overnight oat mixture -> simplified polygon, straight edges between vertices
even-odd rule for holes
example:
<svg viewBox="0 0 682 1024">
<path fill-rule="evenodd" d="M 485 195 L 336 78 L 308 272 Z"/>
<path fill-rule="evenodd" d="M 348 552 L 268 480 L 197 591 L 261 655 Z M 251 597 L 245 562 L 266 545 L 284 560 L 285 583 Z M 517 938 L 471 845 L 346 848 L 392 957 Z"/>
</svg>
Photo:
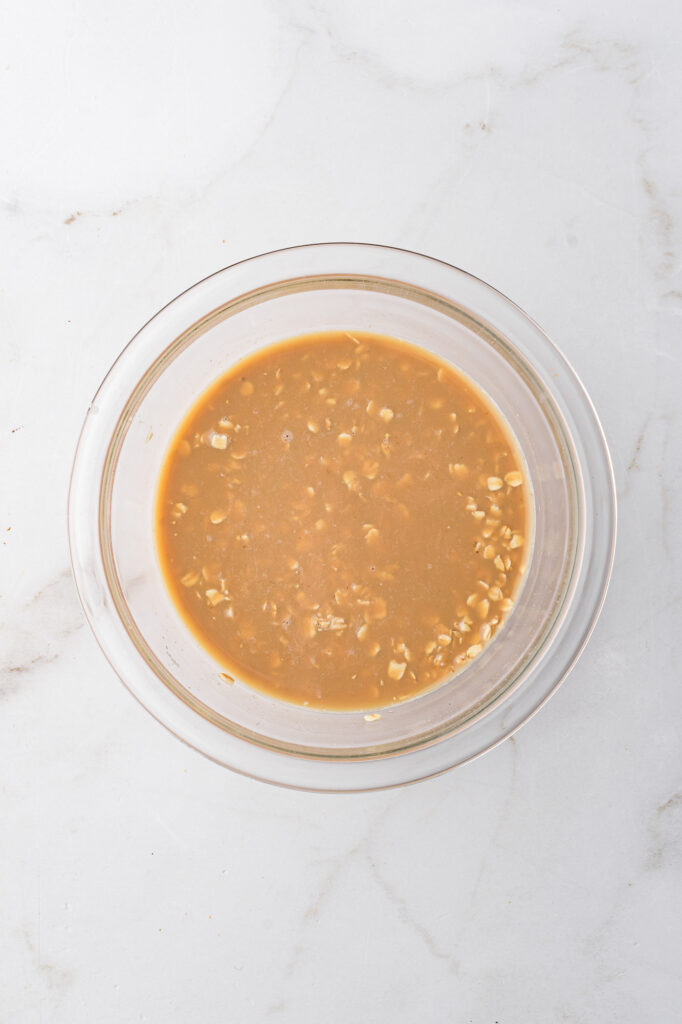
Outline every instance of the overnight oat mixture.
<svg viewBox="0 0 682 1024">
<path fill-rule="evenodd" d="M 255 353 L 220 378 L 192 408 L 171 446 L 161 475 L 156 508 L 156 538 L 165 581 L 190 630 L 226 670 L 222 677 L 230 681 L 233 675 L 280 699 L 325 709 L 370 709 L 408 698 L 449 677 L 479 655 L 509 614 L 524 572 L 528 504 L 521 461 L 504 422 L 475 387 L 451 367 L 405 342 L 367 333 L 328 332 L 294 339 Z"/>
</svg>

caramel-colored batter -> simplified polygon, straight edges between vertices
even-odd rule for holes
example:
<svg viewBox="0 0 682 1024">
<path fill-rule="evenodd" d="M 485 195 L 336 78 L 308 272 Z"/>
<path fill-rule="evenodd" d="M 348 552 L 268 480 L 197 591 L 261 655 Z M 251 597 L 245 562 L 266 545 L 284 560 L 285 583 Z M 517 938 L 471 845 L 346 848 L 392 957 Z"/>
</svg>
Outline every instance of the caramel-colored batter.
<svg viewBox="0 0 682 1024">
<path fill-rule="evenodd" d="M 522 466 L 506 425 L 470 381 L 425 351 L 394 339 L 366 333 L 331 332 L 296 338 L 258 352 L 229 370 L 204 394 L 188 414 L 170 448 L 161 474 L 156 509 L 156 538 L 165 581 L 190 630 L 227 671 L 272 696 L 323 709 L 370 709 L 408 698 L 454 674 L 475 658 L 493 637 L 511 608 L 523 572 L 527 530 L 526 497 Z"/>
</svg>

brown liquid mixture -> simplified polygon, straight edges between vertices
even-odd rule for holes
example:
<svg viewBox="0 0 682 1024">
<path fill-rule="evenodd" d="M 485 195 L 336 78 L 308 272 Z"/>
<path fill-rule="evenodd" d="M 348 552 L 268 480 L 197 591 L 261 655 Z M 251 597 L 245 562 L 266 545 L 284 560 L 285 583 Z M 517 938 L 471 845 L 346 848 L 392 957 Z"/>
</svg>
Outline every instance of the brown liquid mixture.
<svg viewBox="0 0 682 1024">
<path fill-rule="evenodd" d="M 492 639 L 510 609 L 525 566 L 526 494 L 520 460 L 505 424 L 469 380 L 422 350 L 388 337 L 331 332 L 294 339 L 255 353 L 220 378 L 192 408 L 170 448 L 161 475 L 156 508 L 156 538 L 165 581 L 190 630 L 226 670 L 274 697 L 323 709 L 369 709 L 411 697 L 463 668 Z"/>
</svg>

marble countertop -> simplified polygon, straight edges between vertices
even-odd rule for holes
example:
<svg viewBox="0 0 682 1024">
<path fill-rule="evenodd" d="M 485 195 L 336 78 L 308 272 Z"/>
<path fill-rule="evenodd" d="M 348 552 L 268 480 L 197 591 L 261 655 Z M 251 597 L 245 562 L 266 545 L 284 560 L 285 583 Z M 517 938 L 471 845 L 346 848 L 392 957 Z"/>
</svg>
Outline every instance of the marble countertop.
<svg viewBox="0 0 682 1024">
<path fill-rule="evenodd" d="M 677 1022 L 680 1018 L 682 776 L 680 383 L 682 290 L 680 7 L 672 2 L 503 2 L 277 2 L 87 5 L 38 1 L 6 9 L 0 41 L 0 324 L 0 535 L 0 1020 L 9 1024 L 345 1022 L 504 1024 Z M 571 360 L 593 397 L 611 446 L 619 494 L 619 542 L 613 579 L 601 619 L 578 666 L 550 704 L 512 739 L 467 767 L 405 790 L 339 798 L 282 791 L 231 774 L 184 747 L 140 708 L 115 678 L 84 623 L 70 574 L 65 518 L 67 486 L 75 441 L 91 395 L 122 346 L 157 309 L 189 284 L 235 260 L 280 246 L 335 239 L 381 242 L 422 251 L 466 268 L 501 289 L 535 317 Z"/>
</svg>

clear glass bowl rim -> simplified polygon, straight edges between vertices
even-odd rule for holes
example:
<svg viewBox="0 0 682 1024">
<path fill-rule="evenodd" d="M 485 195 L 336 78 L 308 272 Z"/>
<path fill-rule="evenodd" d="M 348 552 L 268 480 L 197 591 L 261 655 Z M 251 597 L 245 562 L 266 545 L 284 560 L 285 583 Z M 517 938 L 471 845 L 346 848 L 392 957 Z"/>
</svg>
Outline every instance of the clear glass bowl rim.
<svg viewBox="0 0 682 1024">
<path fill-rule="evenodd" d="M 69 537 L 73 572 L 84 613 L 103 652 L 121 680 L 146 709 L 180 739 L 218 763 L 255 778 L 290 787 L 333 792 L 386 788 L 413 782 L 467 762 L 501 742 L 532 717 L 560 685 L 582 652 L 602 608 L 613 563 L 616 531 L 616 500 L 612 467 L 604 435 L 593 405 L 574 370 L 538 325 L 501 292 L 467 272 L 436 259 L 402 249 L 359 243 L 320 243 L 272 251 L 221 269 L 178 295 L 140 329 L 113 364 L 90 405 L 76 451 L 69 494 Z M 523 353 L 531 365 L 544 368 L 543 382 L 562 413 L 568 414 L 569 436 L 577 444 L 578 468 L 587 487 L 592 513 L 585 523 L 585 537 L 571 592 L 548 650 L 521 685 L 461 730 L 427 747 L 374 759 L 332 762 L 276 752 L 233 736 L 204 719 L 140 667 L 117 629 L 117 613 L 106 599 L 106 581 L 97 557 L 99 546 L 99 495 L 92 478 L 99 480 L 110 437 L 102 428 L 101 408 L 122 407 L 137 381 L 173 339 L 197 319 L 204 293 L 225 282 L 223 303 L 261 285 L 334 271 L 362 277 L 363 270 L 349 269 L 377 257 L 391 266 L 390 278 L 412 282 L 411 274 L 437 277 L 440 287 L 464 288 L 487 308 L 482 312 L 470 305 L 470 312 L 487 322 L 491 313 L 511 318 L 533 351 Z M 167 344 L 154 350 L 159 326 Z M 203 308 L 202 318 L 215 306 L 214 300 Z M 363 271 L 369 279 L 378 275 L 368 267 Z M 230 291 L 230 281 L 236 277 L 237 291 Z M 448 302 L 462 304 L 450 294 Z"/>
</svg>

